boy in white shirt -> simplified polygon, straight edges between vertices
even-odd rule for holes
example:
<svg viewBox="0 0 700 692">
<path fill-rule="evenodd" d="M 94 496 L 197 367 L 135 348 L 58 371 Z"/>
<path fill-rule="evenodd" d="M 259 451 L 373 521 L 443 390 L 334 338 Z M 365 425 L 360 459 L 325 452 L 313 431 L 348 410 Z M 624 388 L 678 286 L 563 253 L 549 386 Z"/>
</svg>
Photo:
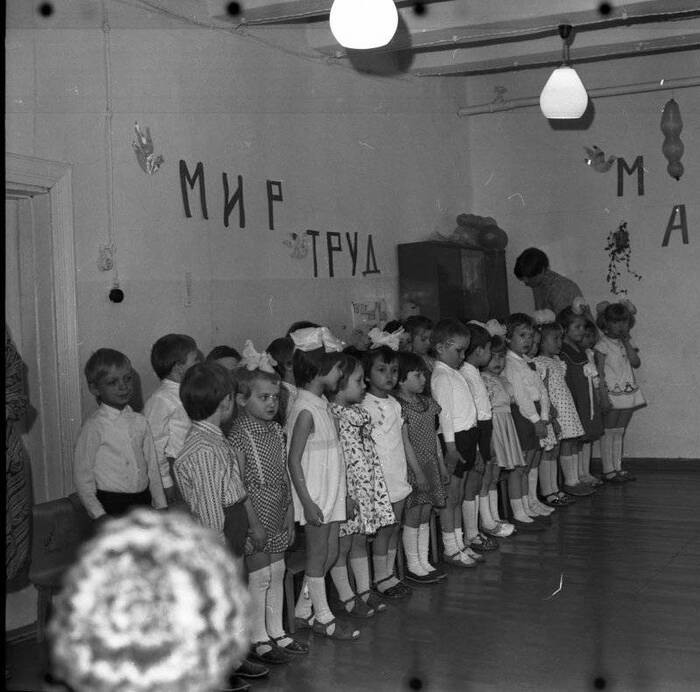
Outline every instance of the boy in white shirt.
<svg viewBox="0 0 700 692">
<path fill-rule="evenodd" d="M 193 338 L 183 334 L 167 334 L 156 341 L 151 350 L 151 364 L 161 383 L 146 402 L 144 411 L 153 435 L 161 477 L 167 500 L 171 505 L 181 500 L 174 484 L 172 472 L 172 466 L 176 457 L 180 454 L 191 422 L 182 404 L 180 397 L 180 384 L 185 373 L 193 364 L 201 360 L 201 355 Z"/>
<path fill-rule="evenodd" d="M 105 515 L 118 516 L 124 514 L 132 507 L 138 505 L 152 506 L 159 509 L 167 507 L 153 440 L 148 424 L 144 416 L 133 411 L 129 405 L 133 392 L 133 374 L 131 364 L 125 355 L 113 349 L 101 348 L 91 355 L 85 366 L 85 374 L 90 392 L 98 399 L 99 407 L 83 424 L 76 445 L 73 471 L 76 488 L 83 504 L 92 518 L 97 519 Z"/>
<path fill-rule="evenodd" d="M 474 567 L 483 557 L 464 545 L 463 539 L 461 505 L 464 498 L 464 485 L 467 472 L 483 465 L 476 457 L 478 435 L 476 406 L 467 382 L 459 372 L 464 360 L 464 354 L 469 345 L 469 330 L 458 320 L 448 319 L 437 322 L 430 337 L 437 357 L 431 377 L 431 394 L 442 409 L 439 416 L 441 440 L 445 447 L 445 465 L 451 476 L 445 508 L 440 513 L 445 562 L 464 567 Z"/>
</svg>

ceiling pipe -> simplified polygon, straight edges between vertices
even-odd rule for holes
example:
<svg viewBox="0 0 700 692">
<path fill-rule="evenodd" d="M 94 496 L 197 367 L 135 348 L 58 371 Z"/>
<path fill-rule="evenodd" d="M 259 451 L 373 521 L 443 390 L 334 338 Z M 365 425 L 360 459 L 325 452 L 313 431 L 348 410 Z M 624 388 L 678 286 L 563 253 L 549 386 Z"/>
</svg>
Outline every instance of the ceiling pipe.
<svg viewBox="0 0 700 692">
<path fill-rule="evenodd" d="M 589 97 L 593 99 L 623 95 L 696 87 L 700 87 L 700 76 L 689 77 L 615 86 L 587 90 Z M 535 96 L 505 100 L 500 97 L 491 102 L 458 109 L 458 116 L 463 117 L 531 107 L 539 107 L 539 95 Z"/>
</svg>

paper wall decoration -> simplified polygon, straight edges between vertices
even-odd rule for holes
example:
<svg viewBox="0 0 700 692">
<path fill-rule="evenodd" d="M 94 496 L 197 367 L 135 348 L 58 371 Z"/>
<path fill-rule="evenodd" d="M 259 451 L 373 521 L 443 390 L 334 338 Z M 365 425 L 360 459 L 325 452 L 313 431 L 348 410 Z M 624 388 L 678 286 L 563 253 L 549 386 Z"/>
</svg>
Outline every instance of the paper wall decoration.
<svg viewBox="0 0 700 692">
<path fill-rule="evenodd" d="M 682 131 L 683 125 L 679 107 L 677 103 L 674 99 L 670 99 L 665 105 L 663 110 L 660 127 L 665 136 L 661 151 L 669 162 L 667 168 L 669 175 L 678 181 L 684 172 L 684 167 L 680 160 L 684 152 L 684 145 L 680 138 L 680 132 Z"/>
<path fill-rule="evenodd" d="M 164 161 L 163 156 L 154 154 L 154 147 L 150 132 L 150 128 L 146 127 L 141 129 L 137 121 L 134 124 L 135 140 L 132 141 L 132 146 L 135 152 L 137 160 L 143 171 L 149 175 L 153 175 L 157 172 Z"/>
<path fill-rule="evenodd" d="M 613 155 L 609 156 L 606 160 L 605 152 L 595 145 L 592 148 L 584 147 L 588 157 L 585 159 L 585 163 L 596 171 L 601 173 L 606 172 L 611 168 L 617 157 Z"/>
</svg>

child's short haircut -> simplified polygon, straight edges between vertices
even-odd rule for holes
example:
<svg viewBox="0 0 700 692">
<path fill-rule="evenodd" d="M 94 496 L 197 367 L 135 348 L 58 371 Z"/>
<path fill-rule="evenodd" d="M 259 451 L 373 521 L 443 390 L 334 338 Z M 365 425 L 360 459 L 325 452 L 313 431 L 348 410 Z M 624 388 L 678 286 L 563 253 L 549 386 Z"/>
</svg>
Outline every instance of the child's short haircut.
<svg viewBox="0 0 700 692">
<path fill-rule="evenodd" d="M 398 383 L 404 382 L 410 372 L 418 371 L 427 374 L 427 367 L 423 358 L 416 353 L 404 351 L 399 351 L 396 355 L 398 363 Z"/>
<path fill-rule="evenodd" d="M 241 358 L 241 354 L 234 348 L 226 345 L 221 345 L 213 348 L 206 357 L 206 361 L 214 361 L 225 358 L 233 358 L 240 362 Z"/>
<path fill-rule="evenodd" d="M 316 377 L 328 374 L 332 369 L 334 365 L 340 361 L 343 354 L 339 352 L 334 352 L 326 353 L 323 347 L 314 350 L 308 351 L 295 350 L 293 356 L 293 370 L 296 386 L 303 387 L 310 382 Z"/>
<path fill-rule="evenodd" d="M 378 346 L 380 347 L 370 349 L 363 354 L 362 361 L 365 379 L 368 380 L 370 371 L 373 365 L 378 361 L 389 364 L 397 360 L 397 353 L 387 346 L 385 345 Z"/>
<path fill-rule="evenodd" d="M 523 251 L 516 260 L 514 271 L 515 276 L 519 279 L 530 278 L 539 274 L 543 271 L 549 268 L 549 261 L 547 255 L 542 251 L 536 248 L 531 247 Z"/>
<path fill-rule="evenodd" d="M 470 333 L 466 325 L 459 320 L 455 319 L 442 319 L 433 328 L 431 336 L 431 345 L 434 347 L 439 344 L 443 344 L 456 337 L 470 337 Z"/>
<path fill-rule="evenodd" d="M 266 349 L 266 351 L 276 362 L 275 370 L 283 380 L 286 376 L 286 370 L 284 363 L 290 360 L 293 356 L 295 345 L 290 336 L 274 339 Z"/>
<path fill-rule="evenodd" d="M 404 328 L 404 324 L 399 320 L 392 320 L 387 322 L 383 329 L 386 333 L 390 334 L 395 332 L 403 328 Z"/>
<path fill-rule="evenodd" d="M 472 353 L 478 348 L 484 348 L 491 343 L 491 336 L 485 328 L 479 325 L 472 323 L 467 323 L 466 327 L 469 331 L 470 341 L 469 345 L 465 352 L 465 357 L 469 356 Z"/>
<path fill-rule="evenodd" d="M 192 337 L 182 334 L 167 334 L 156 341 L 153 346 L 151 352 L 151 364 L 158 378 L 162 379 L 168 376 L 176 364 L 185 362 L 189 353 L 197 350 L 197 346 L 195 341 Z"/>
<path fill-rule="evenodd" d="M 568 306 L 560 311 L 557 316 L 557 322 L 562 325 L 565 335 L 573 321 L 581 318 L 585 324 L 586 317 L 575 312 L 571 306 Z"/>
<path fill-rule="evenodd" d="M 497 354 L 505 353 L 507 350 L 507 345 L 505 340 L 503 336 L 496 334 L 491 337 L 491 351 L 492 355 Z"/>
<path fill-rule="evenodd" d="M 89 385 L 97 385 L 100 381 L 108 372 L 111 367 L 117 367 L 130 366 L 130 361 L 126 355 L 116 350 L 109 348 L 100 348 L 92 354 L 86 363 L 84 369 L 86 380 Z"/>
<path fill-rule="evenodd" d="M 349 345 L 343 349 L 343 353 L 344 353 L 353 357 L 359 361 L 361 361 L 364 355 L 365 351 L 362 350 L 353 345 Z"/>
<path fill-rule="evenodd" d="M 587 318 L 585 319 L 584 330 L 587 332 L 592 332 L 595 336 L 597 341 L 598 335 L 598 328 L 594 322 L 591 319 Z"/>
<path fill-rule="evenodd" d="M 562 325 L 558 322 L 548 322 L 540 325 L 539 330 L 543 338 L 545 335 L 556 332 L 562 334 L 564 331 Z"/>
<path fill-rule="evenodd" d="M 257 369 L 251 370 L 245 367 L 238 367 L 231 375 L 233 379 L 236 392 L 241 394 L 246 398 L 250 397 L 254 383 L 258 381 L 268 382 L 279 385 L 281 380 L 277 373 L 272 373 Z"/>
<path fill-rule="evenodd" d="M 609 323 L 619 321 L 628 321 L 630 329 L 634 326 L 635 322 L 634 315 L 625 303 L 618 302 L 607 305 L 604 309 L 598 316 L 596 321 L 599 328 L 605 332 Z"/>
<path fill-rule="evenodd" d="M 228 395 L 234 393 L 235 389 L 230 372 L 222 365 L 214 361 L 195 364 L 186 372 L 180 385 L 180 397 L 186 412 L 192 421 L 204 420 L 214 413 L 223 399 Z"/>
<path fill-rule="evenodd" d="M 411 315 L 405 320 L 404 325 L 405 330 L 412 336 L 422 330 L 429 331 L 433 329 L 433 322 L 428 317 L 421 315 Z"/>
<path fill-rule="evenodd" d="M 346 387 L 349 379 L 361 364 L 360 360 L 345 351 L 341 354 L 341 358 L 338 362 L 339 367 L 342 374 L 338 384 L 338 389 L 341 390 Z"/>
<path fill-rule="evenodd" d="M 520 326 L 524 325 L 534 330 L 535 328 L 535 323 L 532 317 L 531 317 L 525 313 L 514 313 L 509 316 L 506 321 L 506 337 L 511 338 L 516 328 Z"/>
</svg>

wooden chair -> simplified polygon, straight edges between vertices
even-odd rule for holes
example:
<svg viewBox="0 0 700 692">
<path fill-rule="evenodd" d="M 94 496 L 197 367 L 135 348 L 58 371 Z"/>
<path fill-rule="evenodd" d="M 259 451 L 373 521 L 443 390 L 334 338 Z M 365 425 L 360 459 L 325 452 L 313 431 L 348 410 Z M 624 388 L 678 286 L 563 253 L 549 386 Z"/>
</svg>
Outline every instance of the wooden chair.
<svg viewBox="0 0 700 692">
<path fill-rule="evenodd" d="M 70 496 L 38 504 L 33 506 L 32 551 L 29 579 L 38 591 L 37 614 L 37 639 L 40 643 L 45 637 L 45 631 L 53 596 L 61 590 L 63 574 L 75 561 L 79 548 L 94 532 L 94 523 L 83 507 L 76 493 Z"/>
</svg>

